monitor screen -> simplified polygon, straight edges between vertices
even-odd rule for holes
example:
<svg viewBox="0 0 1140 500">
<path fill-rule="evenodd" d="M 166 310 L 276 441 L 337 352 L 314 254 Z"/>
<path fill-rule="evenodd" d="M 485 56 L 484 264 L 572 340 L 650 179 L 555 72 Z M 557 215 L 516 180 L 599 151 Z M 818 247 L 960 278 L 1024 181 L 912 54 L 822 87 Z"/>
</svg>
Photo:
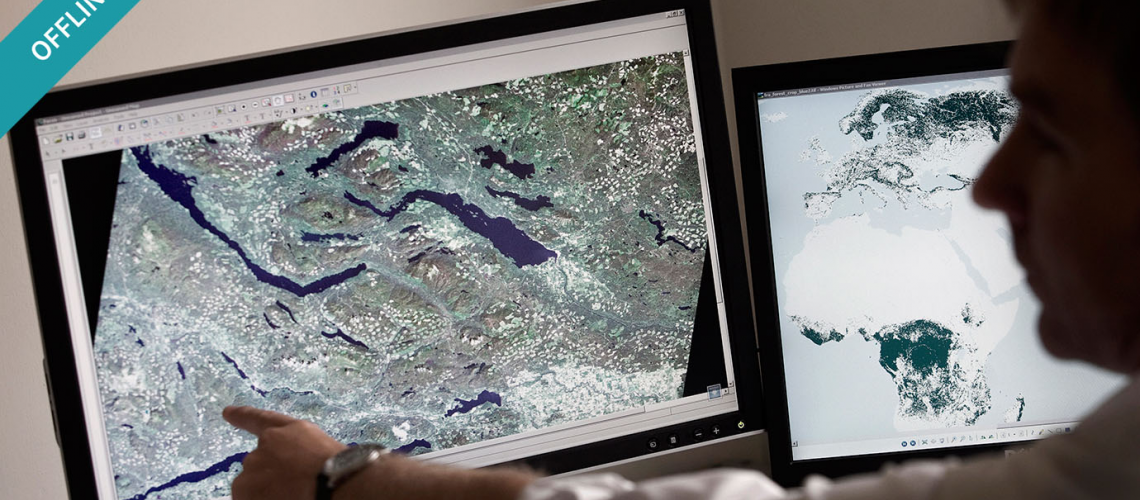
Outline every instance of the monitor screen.
<svg viewBox="0 0 1140 500">
<path fill-rule="evenodd" d="M 750 340 L 751 321 L 730 320 L 725 296 L 747 296 L 746 283 L 722 280 L 720 268 L 741 266 L 743 255 L 732 217 L 713 219 L 735 210 L 735 196 L 714 199 L 710 179 L 732 183 L 731 170 L 712 172 L 701 130 L 706 108 L 723 105 L 699 89 L 686 10 L 659 7 L 555 29 L 537 22 L 528 34 L 234 84 L 207 83 L 193 91 L 32 118 L 48 217 L 27 224 L 49 224 L 57 248 L 55 273 L 61 284 L 94 480 L 102 499 L 224 496 L 256 438 L 229 427 L 220 417 L 226 405 L 251 405 L 314 421 L 341 442 L 373 442 L 441 463 L 478 467 L 548 455 L 635 435 L 636 449 L 564 466 L 577 467 L 737 433 L 744 428 L 730 336 L 735 328 Z M 534 20 L 564 19 L 569 12 L 541 12 Z"/>
<path fill-rule="evenodd" d="M 1012 253 L 1012 236 L 1002 214 L 981 209 L 971 200 L 971 186 L 1016 121 L 1019 106 L 1008 90 L 1008 71 L 1000 68 L 947 74 L 935 70 L 906 78 L 833 80 L 794 88 L 764 87 L 762 81 L 746 96 L 754 110 L 748 117 L 759 131 L 758 153 L 764 189 L 769 234 L 751 234 L 753 245 L 770 246 L 775 324 L 784 385 L 791 461 L 798 461 L 1019 442 L 1072 431 L 1081 417 L 1122 384 L 1122 378 L 1091 367 L 1056 360 L 1045 352 L 1035 331 L 1039 307 Z"/>
</svg>

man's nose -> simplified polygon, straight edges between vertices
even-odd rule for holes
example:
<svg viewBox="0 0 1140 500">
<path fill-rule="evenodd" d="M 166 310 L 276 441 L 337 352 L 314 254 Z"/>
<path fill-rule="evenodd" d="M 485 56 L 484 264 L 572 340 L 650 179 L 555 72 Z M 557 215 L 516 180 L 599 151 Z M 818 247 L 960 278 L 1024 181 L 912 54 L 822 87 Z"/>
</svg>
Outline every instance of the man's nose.
<svg viewBox="0 0 1140 500">
<path fill-rule="evenodd" d="M 985 208 L 999 210 L 1006 213 L 1013 224 L 1023 223 L 1026 217 L 1027 195 L 1024 188 L 1026 170 L 1033 158 L 1019 130 L 1015 128 L 1009 135 L 976 180 L 972 190 L 972 197 L 977 204 Z"/>
</svg>

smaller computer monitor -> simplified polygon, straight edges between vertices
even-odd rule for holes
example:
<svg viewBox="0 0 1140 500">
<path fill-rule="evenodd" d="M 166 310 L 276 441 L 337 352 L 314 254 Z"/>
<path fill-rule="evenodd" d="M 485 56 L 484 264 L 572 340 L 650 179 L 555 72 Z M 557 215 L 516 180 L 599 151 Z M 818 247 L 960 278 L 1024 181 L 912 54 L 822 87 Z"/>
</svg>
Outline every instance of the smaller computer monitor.
<svg viewBox="0 0 1140 500">
<path fill-rule="evenodd" d="M 736 69 L 733 73 L 753 277 L 774 476 L 783 483 L 797 483 L 810 472 L 834 476 L 877 468 L 888 461 L 990 451 L 1072 431 L 1082 417 L 1122 383 L 1122 378 L 1087 366 L 1054 360 L 1044 351 L 1035 330 L 1039 307 L 1013 255 L 1009 228 L 1001 214 L 980 209 L 971 199 L 971 186 L 1016 121 L 1020 105 L 1008 91 L 1007 42 Z"/>
</svg>

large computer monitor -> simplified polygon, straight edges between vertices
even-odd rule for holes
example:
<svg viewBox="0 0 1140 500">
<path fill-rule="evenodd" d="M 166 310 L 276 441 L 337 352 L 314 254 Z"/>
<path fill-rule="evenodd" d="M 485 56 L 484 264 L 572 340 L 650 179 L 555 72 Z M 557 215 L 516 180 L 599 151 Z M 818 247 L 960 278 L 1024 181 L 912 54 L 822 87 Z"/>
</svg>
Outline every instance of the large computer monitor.
<svg viewBox="0 0 1140 500">
<path fill-rule="evenodd" d="M 737 69 L 733 73 L 753 279 L 774 475 L 781 483 L 797 483 L 809 472 L 834 476 L 877 468 L 887 461 L 989 451 L 1071 431 L 1082 417 L 1122 383 L 1122 378 L 1084 365 L 1056 361 L 1045 352 L 1036 334 L 1038 306 L 1013 256 L 1011 237 L 1003 215 L 978 208 L 971 200 L 971 185 L 1017 119 L 1018 104 L 1008 91 L 1008 71 L 1003 67 L 1009 44 L 1000 43 Z"/>
<path fill-rule="evenodd" d="M 102 500 L 224 497 L 255 437 L 229 427 L 220 417 L 225 405 L 252 405 L 311 420 L 343 442 L 377 442 L 427 460 L 470 467 L 523 461 L 548 472 L 561 472 L 693 445 L 757 429 L 760 414 L 749 411 L 758 383 L 748 289 L 743 273 L 744 256 L 709 7 L 703 0 L 585 2 L 50 93 L 12 131 L 14 156 L 58 432 L 72 496 Z"/>
</svg>

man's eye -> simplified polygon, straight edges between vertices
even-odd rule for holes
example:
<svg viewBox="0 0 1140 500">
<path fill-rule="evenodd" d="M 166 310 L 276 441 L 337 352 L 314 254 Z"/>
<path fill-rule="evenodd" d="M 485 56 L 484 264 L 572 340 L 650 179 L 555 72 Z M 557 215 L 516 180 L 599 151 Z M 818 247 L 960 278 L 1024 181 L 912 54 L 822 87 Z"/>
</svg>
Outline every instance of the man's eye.
<svg viewBox="0 0 1140 500">
<path fill-rule="evenodd" d="M 1059 149 L 1059 144 L 1048 134 L 1038 127 L 1034 126 L 1030 128 L 1031 133 L 1038 145 L 1047 150 L 1052 151 Z"/>
<path fill-rule="evenodd" d="M 1061 144 L 1055 133 L 1049 127 L 1033 117 L 1022 115 L 1018 125 L 1023 128 L 1032 139 L 1037 146 L 1043 150 L 1052 153 L 1058 153 L 1062 149 Z"/>
</svg>

